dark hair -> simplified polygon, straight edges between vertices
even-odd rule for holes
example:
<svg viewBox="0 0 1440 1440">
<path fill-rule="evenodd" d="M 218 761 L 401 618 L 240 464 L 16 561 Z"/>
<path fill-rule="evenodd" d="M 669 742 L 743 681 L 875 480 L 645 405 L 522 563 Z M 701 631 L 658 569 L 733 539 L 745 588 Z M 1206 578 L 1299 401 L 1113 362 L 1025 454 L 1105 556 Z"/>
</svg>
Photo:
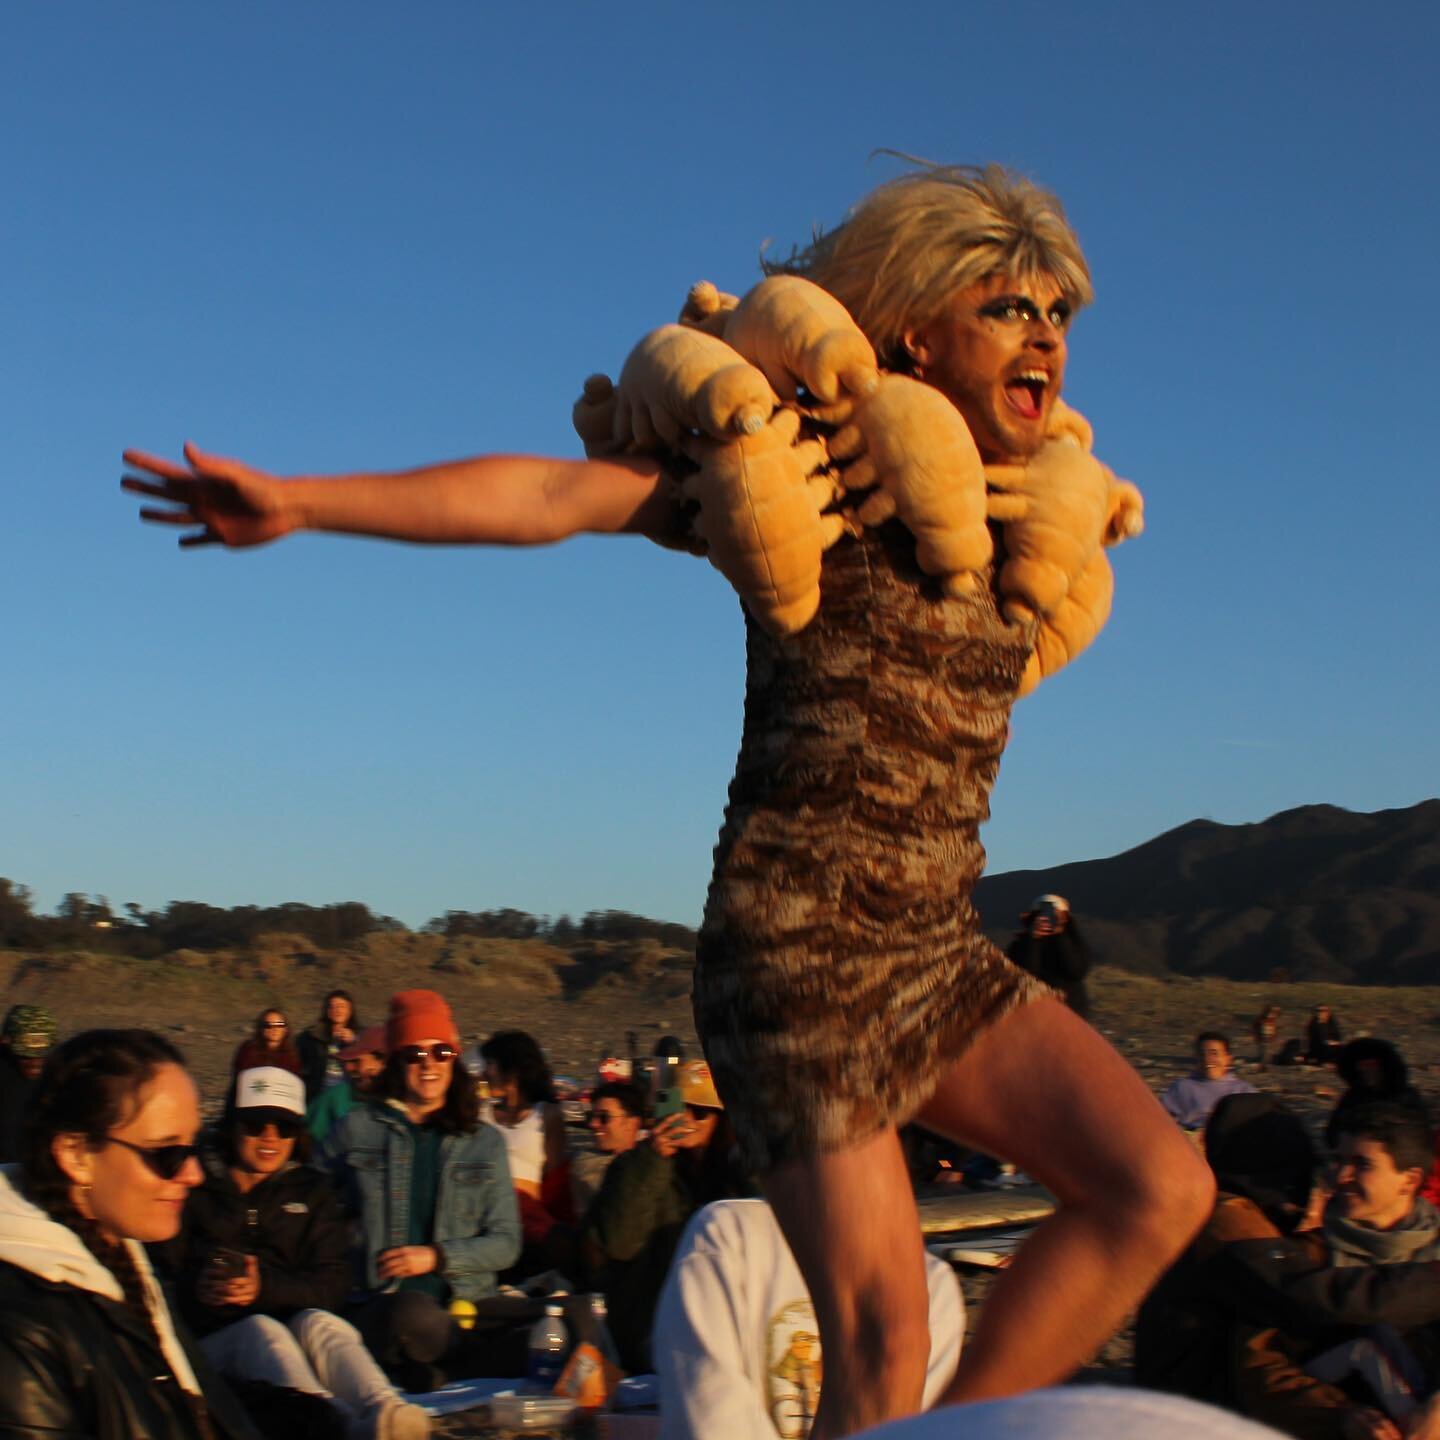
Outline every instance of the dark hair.
<svg viewBox="0 0 1440 1440">
<path fill-rule="evenodd" d="M 479 1047 L 482 1058 L 514 1081 L 526 1106 L 556 1100 L 551 1070 L 537 1041 L 527 1032 L 513 1030 L 495 1032 Z"/>
<path fill-rule="evenodd" d="M 358 1034 L 362 1027 L 359 1020 L 358 1011 L 353 997 L 348 990 L 337 988 L 327 993 L 321 1003 L 319 1014 L 319 1023 L 326 1037 L 333 1035 L 333 1026 L 328 1017 L 328 1010 L 331 999 L 343 998 L 350 1006 L 350 1015 L 346 1023 Z"/>
<path fill-rule="evenodd" d="M 1378 1102 L 1349 1107 L 1336 1117 L 1336 1135 L 1370 1140 L 1383 1147 L 1399 1172 L 1416 1168 L 1427 1174 L 1434 1157 L 1433 1137 L 1428 1122 L 1412 1108 L 1392 1103 Z"/>
<path fill-rule="evenodd" d="M 643 1118 L 645 1111 L 645 1096 L 641 1087 L 631 1082 L 618 1080 L 605 1082 L 594 1089 L 591 1096 L 592 1107 L 605 1098 L 613 1098 L 630 1117 Z"/>
<path fill-rule="evenodd" d="M 1315 1149 L 1300 1119 L 1274 1095 L 1251 1091 L 1223 1097 L 1208 1119 L 1204 1134 L 1205 1155 L 1221 1191 L 1249 1198 L 1282 1233 L 1291 1234 L 1303 1218 L 1312 1185 L 1315 1163 Z"/>
<path fill-rule="evenodd" d="M 106 1137 L 135 1113 L 139 1094 L 163 1064 L 185 1065 L 183 1055 L 174 1045 L 154 1032 L 140 1029 L 94 1029 L 76 1034 L 52 1049 L 33 1088 L 24 1112 L 20 1140 L 21 1182 L 26 1196 L 55 1220 L 76 1229 L 82 1221 L 71 1200 L 72 1182 L 54 1158 L 52 1144 L 62 1134 L 81 1134 L 92 1148 L 98 1148 Z"/>
<path fill-rule="evenodd" d="M 1217 1042 L 1223 1045 L 1227 1052 L 1232 1051 L 1231 1043 L 1228 1036 L 1221 1032 L 1213 1030 L 1199 1032 L 1195 1039 L 1194 1047 L 1197 1051 L 1205 1044 L 1211 1042 Z"/>
<path fill-rule="evenodd" d="M 252 1031 L 251 1040 L 255 1045 L 270 1049 L 265 1042 L 265 1017 L 274 1013 L 287 1021 L 283 1043 L 277 1048 L 277 1052 L 293 1057 L 298 1057 L 294 1036 L 288 1022 L 288 1017 L 283 1009 L 276 1005 L 267 1005 L 257 1014 Z"/>
<path fill-rule="evenodd" d="M 263 1041 L 265 1037 L 266 1025 L 266 1016 L 277 1015 L 286 1021 L 286 1033 L 289 1037 L 289 1028 L 288 1017 L 285 1012 L 280 1006 L 272 1005 L 266 1005 L 256 1016 L 252 1031 L 252 1038 L 258 1041 Z"/>
<path fill-rule="evenodd" d="M 480 1122 L 479 1100 L 474 1079 L 458 1055 L 453 1064 L 451 1079 L 441 1108 L 426 1118 L 426 1123 L 446 1134 L 471 1134 L 478 1129 Z M 406 1066 L 400 1051 L 389 1054 L 377 1085 L 376 1095 L 403 1101 L 407 1093 Z"/>
<path fill-rule="evenodd" d="M 52 1049 L 29 1097 L 20 1133 L 20 1186 L 27 1197 L 50 1217 L 71 1229 L 97 1260 L 117 1278 L 129 1309 L 153 1328 L 142 1281 L 129 1250 L 106 1239 L 97 1223 L 81 1215 L 71 1199 L 72 1182 L 57 1162 L 52 1149 L 56 1135 L 81 1134 L 96 1149 L 108 1134 L 135 1114 L 140 1093 L 162 1065 L 186 1063 L 179 1049 L 156 1033 L 141 1029 L 95 1029 L 78 1033 Z"/>
<path fill-rule="evenodd" d="M 1340 1050 L 1337 1065 L 1339 1073 L 1350 1087 L 1371 1091 L 1376 1101 L 1387 1095 L 1396 1095 L 1408 1087 L 1408 1067 L 1399 1050 L 1391 1043 L 1382 1039 L 1367 1036 L 1351 1041 Z M 1361 1066 L 1368 1061 L 1376 1062 L 1381 1072 L 1381 1084 L 1376 1092 L 1370 1087 L 1361 1085 Z"/>
</svg>

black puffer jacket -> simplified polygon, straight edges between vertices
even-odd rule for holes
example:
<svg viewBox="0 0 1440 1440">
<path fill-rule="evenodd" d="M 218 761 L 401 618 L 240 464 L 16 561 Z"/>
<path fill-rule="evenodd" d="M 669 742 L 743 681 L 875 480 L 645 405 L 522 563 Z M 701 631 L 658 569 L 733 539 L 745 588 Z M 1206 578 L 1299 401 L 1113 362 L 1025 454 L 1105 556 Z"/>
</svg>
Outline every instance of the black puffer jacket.
<svg viewBox="0 0 1440 1440">
<path fill-rule="evenodd" d="M 162 1346 L 156 1322 L 124 1301 L 114 1277 L 93 1257 L 73 1231 L 49 1219 L 14 1190 L 5 1171 L 0 1173 L 0 1434 L 10 1440 L 206 1440 L 205 1413 L 208 1407 L 210 1432 L 220 1440 L 260 1440 L 236 1402 L 184 1335 L 163 1316 L 171 1354 Z M 184 1389 L 176 1374 L 188 1366 L 205 1395 L 204 1400 Z"/>
<path fill-rule="evenodd" d="M 342 1309 L 351 1280 L 348 1225 L 329 1179 L 308 1165 L 293 1165 L 242 1194 L 235 1186 L 218 1153 L 205 1155 L 206 1181 L 194 1190 L 186 1204 L 183 1228 L 175 1240 L 151 1250 L 158 1269 L 173 1278 L 184 1320 L 198 1337 L 255 1313 L 284 1319 L 307 1308 Z M 253 1253 L 259 1261 L 260 1294 L 250 1307 L 201 1305 L 194 1290 L 211 1252 L 221 1247 Z"/>
</svg>

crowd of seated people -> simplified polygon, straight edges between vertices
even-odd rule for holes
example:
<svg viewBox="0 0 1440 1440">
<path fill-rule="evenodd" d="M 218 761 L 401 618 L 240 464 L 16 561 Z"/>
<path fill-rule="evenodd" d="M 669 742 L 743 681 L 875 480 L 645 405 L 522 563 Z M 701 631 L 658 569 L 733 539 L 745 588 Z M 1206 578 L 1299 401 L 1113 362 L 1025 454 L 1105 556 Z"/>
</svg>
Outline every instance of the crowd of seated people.
<svg viewBox="0 0 1440 1440">
<path fill-rule="evenodd" d="M 523 1373 L 527 1331 L 550 1288 L 601 1293 L 622 1367 L 658 1374 L 665 1440 L 719 1440 L 728 1433 L 803 1437 L 814 1414 L 823 1369 L 809 1295 L 752 1178 L 740 1169 L 722 1103 L 704 1061 L 686 1060 L 673 1036 L 626 1078 L 600 1078 L 587 1097 L 588 1146 L 566 1131 L 541 1043 L 525 1031 L 497 1030 L 481 1047 L 483 1078 L 462 1064 L 460 1030 L 444 996 L 418 988 L 393 994 L 383 1023 L 362 1029 L 350 995 L 332 991 L 298 1047 L 282 1009 L 267 1006 L 238 1052 L 216 1123 L 202 1128 L 197 1089 L 170 1043 L 146 1031 L 89 1031 L 58 1045 L 55 1019 L 35 1006 L 13 1006 L 0 1034 L 0 1072 L 16 1101 L 7 1117 L 18 1167 L 0 1182 L 0 1433 L 250 1440 L 258 1433 L 336 1440 L 419 1440 L 432 1432 L 429 1414 L 409 1398 L 458 1379 Z M 1136 1331 L 1136 1377 L 1142 1385 L 1219 1405 L 1303 1440 L 1440 1440 L 1440 1210 L 1440 1162 L 1424 1105 L 1395 1046 L 1366 1036 L 1326 1052 L 1348 1086 L 1325 1124 L 1310 1130 L 1277 1099 L 1236 1076 L 1226 1036 L 1207 1030 L 1195 1039 L 1196 1069 L 1159 1097 L 1177 1121 L 1200 1135 L 1220 1192 L 1210 1222 L 1143 1305 Z M 932 1258 L 929 1396 L 940 1393 L 961 1345 L 965 1310 L 952 1269 Z M 493 1123 L 481 1119 L 481 1079 L 494 1102 Z M 1328 1046 L 1333 1013 L 1311 1019 Z M 962 1184 L 974 1177 L 953 1163 L 940 1166 Z"/>
</svg>

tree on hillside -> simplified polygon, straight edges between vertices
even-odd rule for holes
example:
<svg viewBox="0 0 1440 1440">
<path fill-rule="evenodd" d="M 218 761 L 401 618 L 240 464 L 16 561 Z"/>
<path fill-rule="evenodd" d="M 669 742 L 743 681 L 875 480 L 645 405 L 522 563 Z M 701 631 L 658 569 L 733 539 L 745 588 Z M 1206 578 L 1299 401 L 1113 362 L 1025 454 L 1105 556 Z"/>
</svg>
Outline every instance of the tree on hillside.
<svg viewBox="0 0 1440 1440">
<path fill-rule="evenodd" d="M 41 937 L 42 923 L 32 912 L 32 894 L 28 887 L 0 876 L 0 945 L 14 949 L 32 948 L 44 942 Z"/>
</svg>

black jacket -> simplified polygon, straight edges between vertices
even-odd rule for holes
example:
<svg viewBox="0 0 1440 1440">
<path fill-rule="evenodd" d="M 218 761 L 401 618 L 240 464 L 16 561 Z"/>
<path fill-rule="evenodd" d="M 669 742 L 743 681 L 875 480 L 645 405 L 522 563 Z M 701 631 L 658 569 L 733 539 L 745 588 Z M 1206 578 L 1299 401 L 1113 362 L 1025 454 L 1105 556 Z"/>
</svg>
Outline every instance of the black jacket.
<svg viewBox="0 0 1440 1440">
<path fill-rule="evenodd" d="M 21 1124 L 34 1082 L 23 1075 L 9 1047 L 0 1047 L 0 1163 L 12 1163 L 19 1160 L 19 1137 Z"/>
<path fill-rule="evenodd" d="M 202 1440 L 201 1402 L 184 1392 L 174 1377 L 149 1324 L 125 1305 L 68 1284 L 51 1282 L 11 1264 L 0 1261 L 0 1434 L 11 1440 Z M 220 1440 L 259 1440 L 246 1417 L 192 1346 L 186 1352 L 208 1399 L 211 1426 Z"/>
<path fill-rule="evenodd" d="M 157 1269 L 175 1279 L 182 1316 L 195 1334 L 202 1336 L 254 1313 L 284 1319 L 307 1308 L 342 1309 L 351 1279 L 348 1226 L 329 1179 L 310 1166 L 296 1165 L 265 1180 L 244 1195 L 235 1186 L 218 1155 L 206 1155 L 207 1179 L 193 1191 L 186 1205 L 183 1228 L 175 1240 L 150 1249 Z M 200 1304 L 194 1290 L 210 1254 L 220 1246 L 255 1254 L 259 1262 L 261 1289 L 253 1306 L 216 1308 Z"/>
<path fill-rule="evenodd" d="M 322 1023 L 317 1022 L 299 1035 L 297 1045 L 300 1061 L 300 1075 L 305 1085 L 307 1104 L 312 1104 L 324 1090 L 330 1043 L 328 1031 Z"/>
<path fill-rule="evenodd" d="M 1072 916 L 1061 932 L 1036 938 L 1027 928 L 1016 933 L 1005 953 L 1010 960 L 1037 978 L 1061 992 L 1066 1004 L 1077 1014 L 1088 1019 L 1090 1007 L 1086 977 L 1091 967 L 1091 956 L 1087 945 Z"/>
</svg>

